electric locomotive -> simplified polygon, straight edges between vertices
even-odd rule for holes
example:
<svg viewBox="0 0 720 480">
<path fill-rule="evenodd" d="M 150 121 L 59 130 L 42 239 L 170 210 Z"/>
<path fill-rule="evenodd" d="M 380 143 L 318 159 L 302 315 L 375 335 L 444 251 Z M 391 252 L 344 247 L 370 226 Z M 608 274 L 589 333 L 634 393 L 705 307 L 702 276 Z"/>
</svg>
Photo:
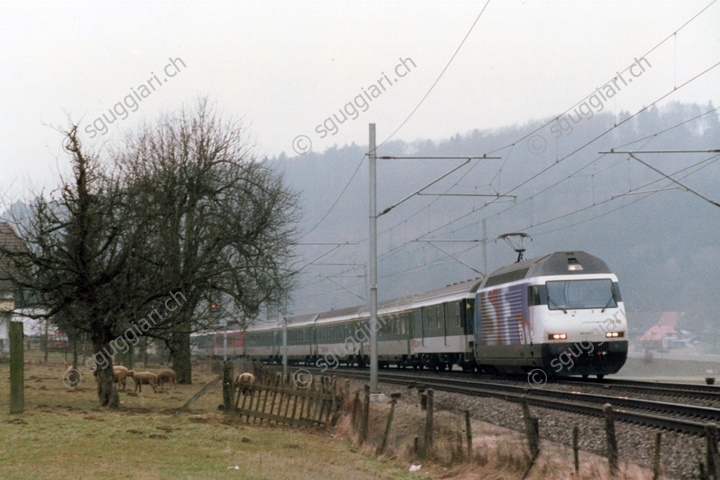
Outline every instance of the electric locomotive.
<svg viewBox="0 0 720 480">
<path fill-rule="evenodd" d="M 492 366 L 503 372 L 511 373 L 539 368 L 549 375 L 565 376 L 572 375 L 595 375 L 599 378 L 619 371 L 626 361 L 628 349 L 627 323 L 617 278 L 603 260 L 581 251 L 559 252 L 516 263 L 493 272 L 484 279 L 476 295 L 474 356 L 478 364 Z"/>
</svg>

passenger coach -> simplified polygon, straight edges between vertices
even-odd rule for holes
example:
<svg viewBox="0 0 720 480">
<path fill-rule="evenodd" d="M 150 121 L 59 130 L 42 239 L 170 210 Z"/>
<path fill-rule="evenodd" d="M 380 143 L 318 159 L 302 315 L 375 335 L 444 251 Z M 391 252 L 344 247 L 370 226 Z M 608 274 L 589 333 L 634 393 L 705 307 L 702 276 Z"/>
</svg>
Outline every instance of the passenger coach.
<svg viewBox="0 0 720 480">
<path fill-rule="evenodd" d="M 380 367 L 447 369 L 457 366 L 467 369 L 516 373 L 541 369 L 549 375 L 595 375 L 599 378 L 619 371 L 626 361 L 628 348 L 627 323 L 617 278 L 603 260 L 581 251 L 554 253 L 506 266 L 480 279 L 468 280 L 430 291 L 380 303 L 378 307 L 378 362 Z M 327 369 L 342 365 L 368 366 L 371 351 L 368 307 L 359 306 L 288 318 L 287 333 L 288 360 L 292 364 L 312 365 Z M 233 332 L 230 343 L 232 356 L 243 355 L 266 362 L 282 363 L 282 322 L 255 324 L 244 332 Z M 196 352 L 211 351 L 216 357 L 222 341 L 222 333 L 211 332 L 196 336 Z"/>
</svg>

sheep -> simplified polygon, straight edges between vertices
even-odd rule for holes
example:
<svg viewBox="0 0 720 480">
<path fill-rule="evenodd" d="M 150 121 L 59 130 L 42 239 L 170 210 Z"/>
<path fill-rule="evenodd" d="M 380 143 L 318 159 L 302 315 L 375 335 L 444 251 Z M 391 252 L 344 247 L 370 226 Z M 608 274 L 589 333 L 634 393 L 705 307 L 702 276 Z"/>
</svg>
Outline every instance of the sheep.
<svg viewBox="0 0 720 480">
<path fill-rule="evenodd" d="M 127 367 L 118 365 L 119 366 L 113 366 L 113 381 L 118 384 L 118 390 L 126 390 L 126 383 L 128 375 L 128 371 Z M 94 364 L 90 366 L 90 367 L 99 389 L 99 381 L 97 377 L 99 372 L 98 364 Z M 65 375 L 74 368 L 70 365 L 67 370 Z"/>
<path fill-rule="evenodd" d="M 128 375 L 128 371 L 129 371 L 126 367 L 122 366 L 113 366 L 113 375 L 114 381 L 118 383 L 118 388 L 121 390 L 125 390 L 126 386 L 126 380 Z"/>
<path fill-rule="evenodd" d="M 157 378 L 158 386 L 164 390 L 164 384 L 169 383 L 173 385 L 173 389 L 177 387 L 176 380 L 176 373 L 172 370 L 167 369 L 162 371 L 157 374 Z"/>
<path fill-rule="evenodd" d="M 148 384 L 152 386 L 154 392 L 157 393 L 156 384 L 157 386 L 157 374 L 150 372 L 136 372 L 133 370 L 129 370 L 127 376 L 131 378 L 135 381 L 135 392 L 142 392 L 142 384 Z"/>
<path fill-rule="evenodd" d="M 236 375 L 235 380 L 235 388 L 240 390 L 243 395 L 250 393 L 255 382 L 256 378 L 252 373 L 247 372 Z"/>
</svg>

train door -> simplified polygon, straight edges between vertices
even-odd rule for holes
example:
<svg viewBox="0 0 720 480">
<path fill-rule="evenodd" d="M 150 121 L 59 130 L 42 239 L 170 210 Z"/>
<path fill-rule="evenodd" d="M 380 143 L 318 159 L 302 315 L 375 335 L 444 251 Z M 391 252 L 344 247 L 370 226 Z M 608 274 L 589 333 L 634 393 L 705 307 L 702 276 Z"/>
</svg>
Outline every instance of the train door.
<svg viewBox="0 0 720 480">
<path fill-rule="evenodd" d="M 316 332 L 316 328 L 314 324 L 308 329 L 308 333 L 310 337 L 308 340 L 308 344 L 310 345 L 310 358 L 317 358 L 317 349 Z"/>
<path fill-rule="evenodd" d="M 421 307 L 421 320 L 420 324 L 421 330 L 420 329 L 421 344 L 424 348 L 425 344 L 425 341 L 430 321 L 430 307 Z"/>
<path fill-rule="evenodd" d="M 444 346 L 448 346 L 448 333 L 449 323 L 452 316 L 452 304 L 446 303 L 442 305 L 443 314 L 442 325 L 443 330 Z"/>
<path fill-rule="evenodd" d="M 403 314 L 401 322 L 402 333 L 406 339 L 407 353 L 408 359 L 412 352 L 411 347 L 411 342 L 413 338 L 412 331 L 412 311 L 407 313 Z"/>
<path fill-rule="evenodd" d="M 441 304 L 434 306 L 434 319 L 431 318 L 431 321 L 435 320 L 430 326 L 435 329 L 435 334 L 438 338 L 437 343 L 441 338 L 443 341 L 443 347 L 447 345 L 447 338 L 446 331 L 447 333 L 446 322 L 446 304 Z M 438 350 L 439 346 L 435 348 Z"/>
</svg>

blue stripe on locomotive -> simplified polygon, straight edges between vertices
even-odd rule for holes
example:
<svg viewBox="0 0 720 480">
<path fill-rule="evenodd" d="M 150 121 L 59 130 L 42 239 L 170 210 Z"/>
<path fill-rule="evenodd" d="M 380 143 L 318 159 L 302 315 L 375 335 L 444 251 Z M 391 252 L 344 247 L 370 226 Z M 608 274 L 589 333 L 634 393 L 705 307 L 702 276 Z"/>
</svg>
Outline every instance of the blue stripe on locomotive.
<svg viewBox="0 0 720 480">
<path fill-rule="evenodd" d="M 476 345 L 519 345 L 531 343 L 529 310 L 527 299 L 527 290 L 528 284 L 518 284 L 479 292 L 476 296 L 475 321 L 475 339 Z"/>
</svg>

